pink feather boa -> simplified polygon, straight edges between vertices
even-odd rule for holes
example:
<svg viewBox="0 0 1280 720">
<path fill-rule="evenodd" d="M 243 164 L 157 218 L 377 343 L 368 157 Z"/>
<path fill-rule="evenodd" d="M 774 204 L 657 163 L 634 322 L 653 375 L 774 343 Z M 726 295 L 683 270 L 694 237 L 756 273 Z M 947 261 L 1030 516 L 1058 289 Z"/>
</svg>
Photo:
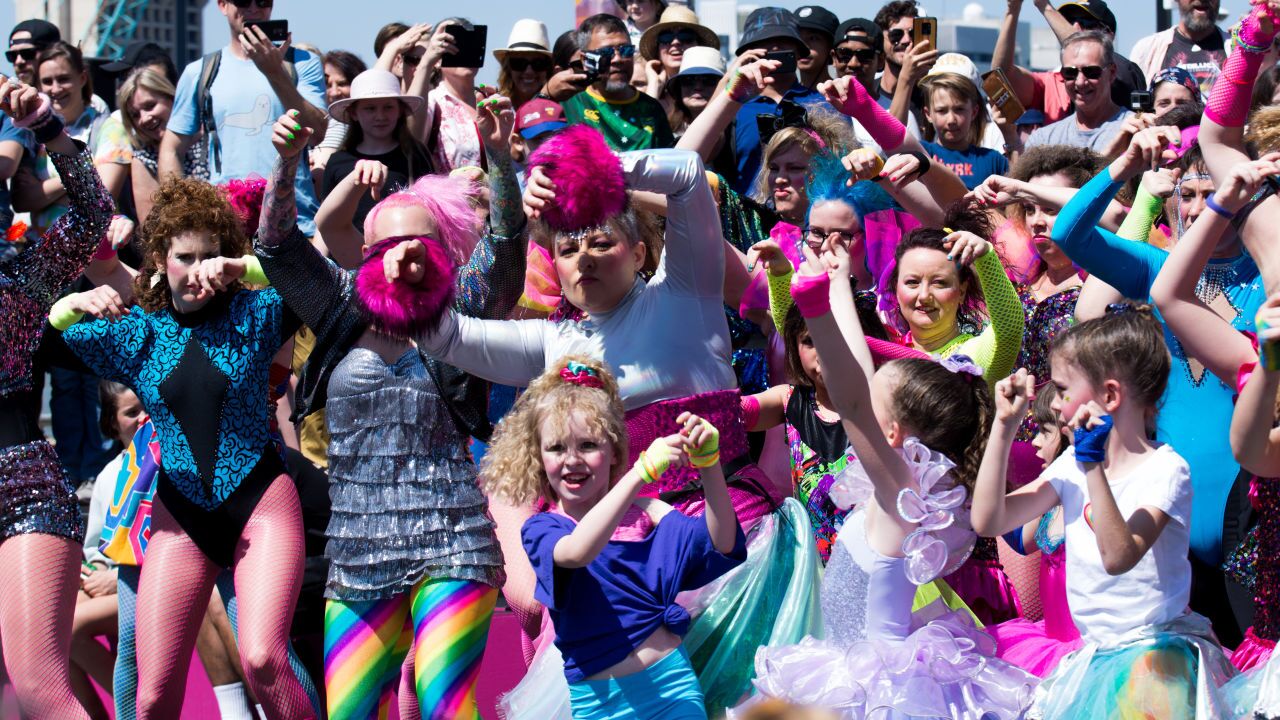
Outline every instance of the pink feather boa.
<svg viewBox="0 0 1280 720">
<path fill-rule="evenodd" d="M 585 125 L 574 125 L 552 136 L 530 156 L 529 167 L 542 166 L 543 171 L 556 186 L 556 199 L 542 211 L 543 220 L 554 230 L 568 232 L 599 226 L 624 211 L 627 205 L 626 184 L 620 159 L 611 150 L 598 130 Z"/>
<path fill-rule="evenodd" d="M 437 329 L 454 296 L 455 278 L 455 266 L 445 248 L 436 239 L 420 238 L 426 247 L 425 274 L 420 283 L 387 282 L 384 272 L 382 259 L 386 252 L 404 239 L 393 238 L 374 245 L 360 268 L 356 278 L 356 290 L 360 300 L 368 311 L 376 328 L 395 337 L 409 338 Z"/>
</svg>

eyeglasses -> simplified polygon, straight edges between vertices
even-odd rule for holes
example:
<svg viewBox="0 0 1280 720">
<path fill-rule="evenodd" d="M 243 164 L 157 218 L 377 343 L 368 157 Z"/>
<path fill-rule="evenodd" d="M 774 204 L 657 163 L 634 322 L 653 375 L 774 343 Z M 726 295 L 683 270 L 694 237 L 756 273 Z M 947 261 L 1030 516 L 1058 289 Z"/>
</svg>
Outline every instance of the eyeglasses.
<svg viewBox="0 0 1280 720">
<path fill-rule="evenodd" d="M 257 7 L 261 9 L 273 8 L 273 0 L 229 0 L 237 9 L 246 9 L 252 4 L 256 4 Z"/>
<path fill-rule="evenodd" d="M 886 34 L 890 42 L 890 44 L 895 46 L 902 42 L 902 40 L 907 36 L 907 31 L 902 28 L 894 28 L 889 30 Z"/>
<path fill-rule="evenodd" d="M 677 40 L 683 45 L 696 45 L 698 37 L 695 31 L 686 28 L 682 28 L 677 30 L 664 30 L 657 35 L 658 45 L 669 45 Z"/>
<path fill-rule="evenodd" d="M 830 241 L 844 245 L 849 245 L 855 237 L 854 233 L 841 230 L 829 230 L 807 226 L 805 226 L 805 243 L 813 250 L 817 251 L 828 241 Z"/>
<path fill-rule="evenodd" d="M 856 50 L 842 47 L 838 47 L 833 50 L 836 59 L 841 63 L 848 64 L 855 56 L 861 65 L 865 65 L 870 64 L 875 58 L 878 52 L 873 48 L 864 48 Z"/>
<path fill-rule="evenodd" d="M 513 72 L 520 73 L 531 67 L 536 72 L 549 72 L 552 67 L 552 63 L 551 59 L 544 56 L 528 57 L 514 57 L 508 56 L 507 61 L 508 68 Z"/>
<path fill-rule="evenodd" d="M 608 46 L 595 49 L 593 52 L 597 53 L 603 58 L 613 58 L 615 55 L 620 58 L 630 58 L 634 57 L 636 50 L 635 44 L 625 44 L 616 46 Z"/>
<path fill-rule="evenodd" d="M 15 50 L 10 50 L 5 52 L 6 59 L 12 64 L 19 58 L 27 62 L 32 62 L 40 51 L 41 49 L 34 47 Z"/>
<path fill-rule="evenodd" d="M 1104 70 L 1104 66 L 1094 65 L 1078 67 L 1068 66 L 1063 66 L 1060 71 L 1061 75 L 1066 82 L 1074 82 L 1081 73 L 1087 80 L 1097 80 L 1101 78 Z"/>
</svg>

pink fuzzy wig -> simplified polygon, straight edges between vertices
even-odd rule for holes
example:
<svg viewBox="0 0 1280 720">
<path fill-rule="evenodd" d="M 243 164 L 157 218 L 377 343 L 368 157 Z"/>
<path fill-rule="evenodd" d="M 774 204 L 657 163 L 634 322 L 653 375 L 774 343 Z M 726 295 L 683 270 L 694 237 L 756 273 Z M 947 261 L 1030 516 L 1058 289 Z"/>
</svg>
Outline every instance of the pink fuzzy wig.
<svg viewBox="0 0 1280 720">
<path fill-rule="evenodd" d="M 620 159 L 611 150 L 598 130 L 585 125 L 575 125 L 557 133 L 531 154 L 528 167 L 543 166 L 543 171 L 556 185 L 557 199 L 542 211 L 542 218 L 554 231 L 569 232 L 601 226 L 625 210 L 628 202 L 624 176 Z"/>
<path fill-rule="evenodd" d="M 479 239 L 478 224 L 473 202 L 479 194 L 479 188 L 466 178 L 437 175 L 426 175 L 417 180 L 409 187 L 385 197 L 367 214 L 364 224 L 364 236 L 369 245 L 386 238 L 376 238 L 373 231 L 376 219 L 383 210 L 394 208 L 419 207 L 427 211 L 436 225 L 435 240 L 441 244 L 446 256 L 453 265 L 461 265 L 469 258 Z"/>
<path fill-rule="evenodd" d="M 398 281 L 390 284 L 386 279 L 383 266 L 383 258 L 387 251 L 407 238 L 388 238 L 373 246 L 358 272 L 356 279 L 356 289 L 359 299 L 368 311 L 376 328 L 395 337 L 411 338 L 427 331 L 435 331 L 453 299 L 456 265 L 451 261 L 443 244 L 432 238 L 420 238 L 426 247 L 425 274 L 420 283 L 412 284 Z"/>
<path fill-rule="evenodd" d="M 246 237 L 253 238 L 259 226 L 262 203 L 267 184 L 266 179 L 256 176 L 252 176 L 242 179 L 232 179 L 219 184 L 218 188 L 239 218 Z"/>
</svg>

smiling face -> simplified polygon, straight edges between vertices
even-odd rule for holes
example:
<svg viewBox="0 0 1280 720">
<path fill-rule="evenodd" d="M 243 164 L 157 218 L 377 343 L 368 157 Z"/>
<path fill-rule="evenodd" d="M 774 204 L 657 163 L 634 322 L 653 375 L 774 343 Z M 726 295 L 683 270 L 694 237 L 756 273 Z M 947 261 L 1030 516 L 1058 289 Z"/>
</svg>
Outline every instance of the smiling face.
<svg viewBox="0 0 1280 720">
<path fill-rule="evenodd" d="M 1042 206 L 1033 202 L 1027 202 L 1022 205 L 1026 227 L 1031 236 L 1032 242 L 1041 259 L 1051 268 L 1060 268 L 1071 264 L 1071 260 L 1052 239 L 1052 233 L 1058 213 L 1056 208 Z M 1028 181 L 1034 185 L 1052 187 L 1073 187 L 1069 178 L 1064 172 L 1051 175 L 1042 175 L 1033 177 Z"/>
<path fill-rule="evenodd" d="M 645 246 L 643 242 L 630 243 L 621 239 L 615 239 L 608 231 L 598 230 L 580 237 L 557 235 L 553 248 L 554 263 L 564 296 L 574 306 L 588 313 L 609 311 L 616 308 L 632 287 L 645 259 Z"/>
<path fill-rule="evenodd" d="M 339 67 L 331 63 L 325 63 L 324 68 L 326 91 L 326 100 L 330 104 L 349 97 L 350 91 L 351 78 L 347 77 Z"/>
<path fill-rule="evenodd" d="M 211 300 L 212 296 L 199 297 L 200 289 L 192 276 L 192 272 L 201 262 L 221 256 L 219 243 L 208 230 L 193 230 L 176 235 L 171 239 L 168 251 L 162 263 L 172 299 L 173 308 L 180 313 L 191 313 L 203 307 Z"/>
<path fill-rule="evenodd" d="M 785 218 L 793 219 L 798 223 L 803 217 L 808 208 L 808 199 L 805 187 L 810 160 L 810 156 L 799 144 L 793 143 L 781 151 L 773 153 L 768 159 L 765 169 L 767 174 L 768 188 L 776 211 Z"/>
<path fill-rule="evenodd" d="M 371 140 L 384 142 L 393 140 L 396 128 L 402 113 L 400 101 L 393 98 L 370 98 L 356 101 L 354 117 L 361 129 L 366 140 Z"/>
<path fill-rule="evenodd" d="M 664 43 L 661 36 L 665 34 L 660 34 L 658 45 L 658 57 L 668 77 L 672 77 L 679 72 L 685 49 L 700 45 L 696 35 L 691 28 L 677 26 L 668 30 L 671 36 L 670 42 Z"/>
<path fill-rule="evenodd" d="M 961 281 L 954 261 L 948 259 L 944 252 L 930 248 L 918 247 L 906 251 L 898 262 L 895 292 L 901 314 L 915 336 L 944 336 L 958 332 L 957 318 L 959 309 L 966 296 L 967 284 Z"/>
<path fill-rule="evenodd" d="M 847 39 L 841 42 L 832 52 L 833 63 L 838 76 L 851 75 L 869 92 L 875 83 L 875 76 L 879 69 L 879 61 L 880 55 L 871 44 L 869 38 L 861 35 L 861 38 Z M 846 56 L 848 60 L 841 60 Z"/>
<path fill-rule="evenodd" d="M 153 92 L 139 85 L 130 99 L 127 110 L 130 114 L 133 125 L 141 136 L 155 144 L 159 143 L 171 114 L 173 99 L 169 96 Z"/>
<path fill-rule="evenodd" d="M 659 5 L 657 0 L 627 0 L 623 5 L 629 19 L 643 31 L 657 22 L 659 11 Z"/>
<path fill-rule="evenodd" d="M 1062 66 L 1082 69 L 1073 81 L 1064 81 L 1068 96 L 1078 109 L 1089 113 L 1096 113 L 1111 103 L 1110 89 L 1114 80 L 1115 70 L 1114 65 L 1106 65 L 1103 45 L 1094 41 L 1080 41 L 1072 44 L 1062 51 Z M 1096 79 L 1089 79 L 1083 69 L 1091 66 L 1102 67 L 1102 75 Z"/>
<path fill-rule="evenodd" d="M 551 58 L 543 54 L 537 53 L 524 53 L 512 51 L 507 54 L 504 61 L 514 92 L 520 98 L 531 98 L 537 94 L 547 82 L 553 63 Z"/>
<path fill-rule="evenodd" d="M 1182 26 L 1193 35 L 1198 35 L 1212 30 L 1216 25 L 1220 4 L 1218 0 L 1178 0 L 1177 4 L 1179 10 Z"/>
<path fill-rule="evenodd" d="M 550 413 L 539 422 L 539 447 L 544 470 L 550 487 L 563 509 L 570 514 L 580 517 L 580 513 L 593 506 L 609 491 L 616 463 L 622 459 L 616 457 L 613 445 L 603 433 L 593 429 L 583 410 L 573 410 L 566 419 Z"/>
<path fill-rule="evenodd" d="M 67 57 L 56 57 L 38 65 L 37 73 L 41 91 L 48 95 L 52 101 L 53 107 L 69 121 L 79 117 L 85 106 L 83 90 L 87 82 L 87 75 L 83 72 L 76 72 Z"/>
<path fill-rule="evenodd" d="M 929 100 L 924 109 L 925 118 L 935 127 L 936 140 L 941 146 L 954 150 L 966 150 L 971 144 L 971 128 L 980 109 L 967 99 L 946 88 L 936 88 L 929 93 Z"/>
</svg>

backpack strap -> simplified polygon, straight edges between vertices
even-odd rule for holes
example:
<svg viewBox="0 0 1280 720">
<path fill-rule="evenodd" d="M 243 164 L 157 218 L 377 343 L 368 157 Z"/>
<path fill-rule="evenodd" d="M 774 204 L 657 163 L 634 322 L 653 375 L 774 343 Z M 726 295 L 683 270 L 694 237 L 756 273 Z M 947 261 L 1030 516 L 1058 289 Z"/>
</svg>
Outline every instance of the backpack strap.
<svg viewBox="0 0 1280 720">
<path fill-rule="evenodd" d="M 197 88 L 196 108 L 197 112 L 197 126 L 204 131 L 208 144 L 208 156 L 214 165 L 215 173 L 221 173 L 221 155 L 216 123 L 213 112 L 211 88 L 219 70 L 222 50 L 219 50 L 203 55 L 199 82 Z"/>
</svg>

